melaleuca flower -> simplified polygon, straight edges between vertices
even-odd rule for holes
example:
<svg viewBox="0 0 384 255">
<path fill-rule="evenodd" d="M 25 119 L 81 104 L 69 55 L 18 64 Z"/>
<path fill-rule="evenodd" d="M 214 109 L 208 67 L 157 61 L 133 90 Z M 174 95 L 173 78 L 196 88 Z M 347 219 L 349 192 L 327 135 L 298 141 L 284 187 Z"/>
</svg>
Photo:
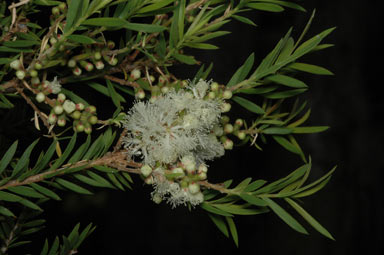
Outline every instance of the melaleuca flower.
<svg viewBox="0 0 384 255">
<path fill-rule="evenodd" d="M 50 82 L 48 82 L 48 88 L 50 88 L 53 94 L 58 94 L 61 90 L 61 85 L 57 79 L 57 76 L 55 76 L 53 80 Z"/>
<path fill-rule="evenodd" d="M 168 203 L 174 208 L 180 205 L 185 205 L 188 203 L 194 206 L 198 205 L 204 201 L 204 196 L 200 191 L 194 190 L 190 191 L 190 188 L 181 188 L 180 184 L 176 182 L 172 182 L 167 180 L 164 176 L 164 171 L 162 168 L 158 168 L 154 171 L 154 175 L 153 184 L 154 190 L 151 194 L 152 198 L 155 202 L 160 200 L 158 199 L 164 200 Z"/>
<path fill-rule="evenodd" d="M 136 102 L 129 112 L 123 124 L 128 131 L 123 143 L 131 157 L 137 156 L 142 158 L 143 163 L 153 166 L 157 163 L 166 164 L 173 164 L 186 155 L 193 155 L 198 164 L 206 160 L 211 160 L 224 154 L 224 150 L 223 146 L 217 139 L 215 135 L 211 135 L 213 129 L 219 122 L 221 111 L 220 106 L 222 101 L 207 99 L 202 99 L 210 85 L 201 79 L 196 85 L 189 85 L 187 89 L 178 91 L 172 90 L 163 96 L 149 102 Z"/>
</svg>

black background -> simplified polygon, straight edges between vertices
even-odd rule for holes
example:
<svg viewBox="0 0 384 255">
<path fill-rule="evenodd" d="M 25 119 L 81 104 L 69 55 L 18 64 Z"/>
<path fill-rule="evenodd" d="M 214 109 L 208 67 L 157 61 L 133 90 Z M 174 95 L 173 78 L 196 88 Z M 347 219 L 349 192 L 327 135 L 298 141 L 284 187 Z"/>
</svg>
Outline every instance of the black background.
<svg viewBox="0 0 384 255">
<path fill-rule="evenodd" d="M 330 129 L 323 133 L 302 136 L 298 139 L 306 153 L 312 155 L 313 165 L 312 178 L 318 178 L 337 164 L 337 169 L 331 181 L 322 191 L 304 200 L 304 207 L 332 233 L 336 241 L 329 240 L 312 230 L 310 226 L 305 225 L 310 232 L 309 236 L 296 233 L 272 213 L 263 215 L 235 217 L 239 233 L 239 249 L 216 229 L 200 208 L 191 212 L 181 207 L 173 210 L 165 204 L 157 205 L 150 201 L 151 188 L 143 185 L 139 179 L 135 178 L 134 190 L 125 193 L 117 191 L 98 191 L 92 198 L 71 194 L 64 196 L 64 202 L 50 202 L 46 207 L 47 229 L 35 236 L 36 240 L 43 235 L 49 234 L 51 242 L 54 235 L 68 234 L 79 220 L 84 228 L 90 221 L 97 225 L 96 232 L 91 235 L 80 248 L 80 254 L 131 254 L 135 252 L 150 254 L 164 253 L 169 254 L 365 254 L 369 249 L 370 254 L 383 254 L 383 201 L 380 194 L 383 168 L 383 135 L 382 131 L 383 101 L 379 92 L 382 63 L 382 59 L 379 55 L 381 46 L 378 1 L 329 1 L 314 0 L 302 2 L 308 13 L 289 10 L 283 13 L 253 13 L 247 16 L 259 24 L 256 28 L 234 21 L 224 27 L 231 34 L 214 41 L 221 49 L 209 52 L 196 51 L 196 58 L 206 63 L 215 62 L 210 78 L 225 84 L 236 69 L 243 63 L 250 53 L 255 52 L 256 65 L 269 52 L 290 27 L 294 26 L 293 35 L 296 39 L 304 27 L 312 10 L 316 7 L 316 16 L 307 38 L 331 27 L 338 27 L 324 42 L 336 45 L 332 48 L 306 56 L 302 61 L 328 67 L 336 76 L 300 75 L 311 89 L 301 98 L 308 99 L 312 112 L 308 125 L 330 125 Z M 271 142 L 261 152 L 251 147 L 235 148 L 232 152 L 210 164 L 209 179 L 218 182 L 231 178 L 237 181 L 249 176 L 272 181 L 287 174 L 301 164 L 300 159 Z M 187 78 L 194 74 L 196 69 L 175 68 L 176 75 Z M 42 239 L 33 243 L 32 248 L 42 247 Z"/>
</svg>

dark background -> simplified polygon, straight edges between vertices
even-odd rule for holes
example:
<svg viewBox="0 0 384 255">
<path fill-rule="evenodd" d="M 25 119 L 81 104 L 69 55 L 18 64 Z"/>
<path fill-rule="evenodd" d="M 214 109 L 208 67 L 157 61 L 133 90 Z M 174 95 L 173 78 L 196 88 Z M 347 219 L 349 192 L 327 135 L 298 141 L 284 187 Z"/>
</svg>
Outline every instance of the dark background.
<svg viewBox="0 0 384 255">
<path fill-rule="evenodd" d="M 329 1 L 314 0 L 302 2 L 308 12 L 304 13 L 293 10 L 275 14 L 260 12 L 247 16 L 259 24 L 256 28 L 234 21 L 224 27 L 230 34 L 214 42 L 222 49 L 215 51 L 198 53 L 197 58 L 207 63 L 214 62 L 211 78 L 221 83 L 226 83 L 236 69 L 243 63 L 250 53 L 255 52 L 256 66 L 292 25 L 293 37 L 298 38 L 312 11 L 316 7 L 316 16 L 307 37 L 315 35 L 328 28 L 336 26 L 338 28 L 323 42 L 335 44 L 335 47 L 306 56 L 302 61 L 328 67 L 336 76 L 300 75 L 311 89 L 302 97 L 308 100 L 313 112 L 308 124 L 331 126 L 329 130 L 323 133 L 302 136 L 298 139 L 306 153 L 312 155 L 313 165 L 312 179 L 318 178 L 337 164 L 338 168 L 330 182 L 322 191 L 304 200 L 304 207 L 324 226 L 332 233 L 336 241 L 329 240 L 312 230 L 310 226 L 305 225 L 310 232 L 309 236 L 296 233 L 272 213 L 263 215 L 235 217 L 239 233 L 239 248 L 221 234 L 201 209 L 190 211 L 181 207 L 173 210 L 165 204 L 157 205 L 150 201 L 151 188 L 143 185 L 137 177 L 133 191 L 126 192 L 112 191 L 101 191 L 91 198 L 68 193 L 62 203 L 51 202 L 46 208 L 47 228 L 43 234 L 58 235 L 67 234 L 79 220 L 84 228 L 90 221 L 97 225 L 96 232 L 91 235 L 80 248 L 80 254 L 130 254 L 134 252 L 150 254 L 166 253 L 177 254 L 363 254 L 382 254 L 384 250 L 383 243 L 383 201 L 380 194 L 383 168 L 383 135 L 382 131 L 383 101 L 379 92 L 382 61 L 379 55 L 381 46 L 379 20 L 379 8 L 375 6 L 378 1 Z M 262 178 L 271 181 L 284 176 L 301 164 L 300 159 L 271 142 L 260 152 L 254 148 L 244 147 L 238 148 L 210 165 L 210 179 L 218 182 L 233 178 L 238 181 L 246 177 Z M 180 76 L 188 77 L 189 70 L 177 69 Z M 42 243 L 35 242 L 33 246 L 42 247 Z"/>
</svg>

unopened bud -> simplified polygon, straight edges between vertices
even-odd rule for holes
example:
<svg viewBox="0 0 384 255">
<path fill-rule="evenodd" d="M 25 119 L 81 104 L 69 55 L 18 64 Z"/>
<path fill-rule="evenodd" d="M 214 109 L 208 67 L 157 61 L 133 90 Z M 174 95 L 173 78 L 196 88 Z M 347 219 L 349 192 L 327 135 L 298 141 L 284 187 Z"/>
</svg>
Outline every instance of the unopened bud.
<svg viewBox="0 0 384 255">
<path fill-rule="evenodd" d="M 81 111 L 85 109 L 85 108 L 84 104 L 80 102 L 81 103 L 77 103 L 76 106 L 76 110 L 77 110 Z"/>
<path fill-rule="evenodd" d="M 57 100 L 61 103 L 63 103 L 64 102 L 66 98 L 65 94 L 61 93 L 59 93 L 57 97 Z"/>
<path fill-rule="evenodd" d="M 32 70 L 29 71 L 29 73 L 32 78 L 36 78 L 38 76 L 38 72 L 37 71 L 32 69 Z"/>
<path fill-rule="evenodd" d="M 15 60 L 10 63 L 10 67 L 16 70 L 18 70 L 22 67 L 21 66 L 20 60 L 16 59 L 18 60 Z"/>
<path fill-rule="evenodd" d="M 18 79 L 23 80 L 25 76 L 25 72 L 21 70 L 17 70 L 19 71 L 16 71 L 16 75 Z"/>
<path fill-rule="evenodd" d="M 161 92 L 164 94 L 168 93 L 169 91 L 169 87 L 167 86 L 165 86 L 161 88 Z"/>
<path fill-rule="evenodd" d="M 157 204 L 160 204 L 162 202 L 162 198 L 161 195 L 157 194 L 159 193 L 154 193 L 152 197 L 152 201 Z"/>
<path fill-rule="evenodd" d="M 228 123 L 228 125 L 227 123 L 224 127 L 224 132 L 228 134 L 233 132 L 233 125 Z"/>
<path fill-rule="evenodd" d="M 211 85 L 211 90 L 214 91 L 218 91 L 219 87 L 219 84 L 217 82 L 213 82 Z"/>
<path fill-rule="evenodd" d="M 96 107 L 92 105 L 88 106 L 85 110 L 92 114 L 95 114 L 96 112 Z"/>
<path fill-rule="evenodd" d="M 225 112 L 229 112 L 231 108 L 231 104 L 227 103 L 222 103 L 221 107 L 221 111 L 225 113 Z"/>
<path fill-rule="evenodd" d="M 74 111 L 71 116 L 72 116 L 72 118 L 76 119 L 80 119 L 81 115 L 81 112 L 79 111 Z"/>
<path fill-rule="evenodd" d="M 92 132 L 92 127 L 91 126 L 87 126 L 84 128 L 84 132 L 87 134 L 91 134 Z"/>
<path fill-rule="evenodd" d="M 101 60 L 96 62 L 95 63 L 96 70 L 97 69 L 99 70 L 104 69 L 104 64 Z"/>
<path fill-rule="evenodd" d="M 51 11 L 52 11 L 52 14 L 56 16 L 60 14 L 60 9 L 57 7 L 53 7 Z"/>
<path fill-rule="evenodd" d="M 64 117 L 60 116 L 57 122 L 57 125 L 61 127 L 65 126 L 66 124 L 66 120 L 64 116 L 62 116 Z"/>
<path fill-rule="evenodd" d="M 77 76 L 80 76 L 82 72 L 82 70 L 78 67 L 77 67 L 73 69 L 73 74 Z"/>
<path fill-rule="evenodd" d="M 242 127 L 244 123 L 242 119 L 237 119 L 235 122 L 236 125 L 240 127 Z"/>
<path fill-rule="evenodd" d="M 42 102 L 45 100 L 45 96 L 44 93 L 40 92 L 36 95 L 36 97 L 35 98 L 37 102 L 41 103 Z"/>
<path fill-rule="evenodd" d="M 200 185 L 197 183 L 191 183 L 188 185 L 188 189 L 191 194 L 195 194 L 199 192 L 200 190 Z"/>
<path fill-rule="evenodd" d="M 115 47 L 115 43 L 113 41 L 109 41 L 107 42 L 107 46 L 109 49 L 113 49 Z"/>
<path fill-rule="evenodd" d="M 200 164 L 199 169 L 198 167 L 198 172 L 202 172 L 207 173 L 208 169 L 206 165 L 204 164 Z"/>
<path fill-rule="evenodd" d="M 130 77 L 134 80 L 136 80 L 140 78 L 141 76 L 141 71 L 138 69 L 133 69 L 131 72 Z"/>
<path fill-rule="evenodd" d="M 68 67 L 72 68 L 76 67 L 76 60 L 72 59 L 70 59 L 67 64 Z"/>
<path fill-rule="evenodd" d="M 118 59 L 116 58 L 112 58 L 111 60 L 110 58 L 109 64 L 113 66 L 114 66 L 118 63 Z"/>
<path fill-rule="evenodd" d="M 65 102 L 63 104 L 64 111 L 68 114 L 70 114 L 75 111 L 76 107 L 75 103 L 69 100 L 65 100 Z"/>
<path fill-rule="evenodd" d="M 54 124 L 57 120 L 57 115 L 53 113 L 50 113 L 48 117 L 48 123 L 50 124 Z"/>
<path fill-rule="evenodd" d="M 145 91 L 142 89 L 140 89 L 136 92 L 135 97 L 139 99 L 144 99 L 145 97 Z"/>
<path fill-rule="evenodd" d="M 75 130 L 75 131 L 79 132 L 83 132 L 85 128 L 83 124 L 80 122 L 76 125 Z"/>
<path fill-rule="evenodd" d="M 183 170 L 184 169 L 177 167 L 179 168 L 176 168 L 172 169 L 172 173 L 174 174 L 178 174 L 180 175 L 176 178 L 181 178 L 185 176 L 185 174 Z"/>
<path fill-rule="evenodd" d="M 202 180 L 206 180 L 207 178 L 207 173 L 205 172 L 199 172 L 198 175 L 199 179 Z"/>
<path fill-rule="evenodd" d="M 232 92 L 229 90 L 225 90 L 223 94 L 223 98 L 226 99 L 230 99 L 232 96 Z"/>
<path fill-rule="evenodd" d="M 93 57 L 94 57 L 95 60 L 100 60 L 102 57 L 101 53 L 98 51 L 96 52 L 95 52 Z"/>
<path fill-rule="evenodd" d="M 237 137 L 241 140 L 244 140 L 246 136 L 245 132 L 244 131 L 240 131 L 237 133 Z"/>
<path fill-rule="evenodd" d="M 216 97 L 216 93 L 212 91 L 211 90 L 208 94 L 208 98 L 211 99 L 215 99 Z"/>
<path fill-rule="evenodd" d="M 38 70 L 42 69 L 43 66 L 42 65 L 40 62 L 36 62 L 38 63 L 35 63 L 34 67 L 37 71 Z"/>
<path fill-rule="evenodd" d="M 98 120 L 99 119 L 95 116 L 93 115 L 88 118 L 88 122 L 92 125 L 96 124 Z"/>
<path fill-rule="evenodd" d="M 39 77 L 35 77 L 31 78 L 31 83 L 32 85 L 36 85 L 40 83 L 40 81 Z"/>
<path fill-rule="evenodd" d="M 226 139 L 224 142 L 223 147 L 224 145 L 224 149 L 228 150 L 232 150 L 233 148 L 233 141 L 229 139 Z"/>
<path fill-rule="evenodd" d="M 64 110 L 62 106 L 60 105 L 56 105 L 53 109 L 54 113 L 58 115 L 62 114 Z"/>
<path fill-rule="evenodd" d="M 147 165 L 142 166 L 140 170 L 142 175 L 145 177 L 147 177 L 152 173 L 152 169 L 149 165 L 145 164 Z"/>
</svg>

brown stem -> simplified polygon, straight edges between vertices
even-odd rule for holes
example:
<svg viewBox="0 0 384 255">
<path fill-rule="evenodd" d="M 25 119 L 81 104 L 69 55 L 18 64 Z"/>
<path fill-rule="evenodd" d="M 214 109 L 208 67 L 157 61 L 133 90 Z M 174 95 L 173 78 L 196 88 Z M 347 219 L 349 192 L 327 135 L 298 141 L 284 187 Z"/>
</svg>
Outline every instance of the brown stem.
<svg viewBox="0 0 384 255">
<path fill-rule="evenodd" d="M 141 86 L 135 82 L 130 81 L 122 79 L 109 75 L 104 75 L 104 78 L 120 84 L 122 85 L 129 86 L 136 88 L 138 88 Z"/>
</svg>

